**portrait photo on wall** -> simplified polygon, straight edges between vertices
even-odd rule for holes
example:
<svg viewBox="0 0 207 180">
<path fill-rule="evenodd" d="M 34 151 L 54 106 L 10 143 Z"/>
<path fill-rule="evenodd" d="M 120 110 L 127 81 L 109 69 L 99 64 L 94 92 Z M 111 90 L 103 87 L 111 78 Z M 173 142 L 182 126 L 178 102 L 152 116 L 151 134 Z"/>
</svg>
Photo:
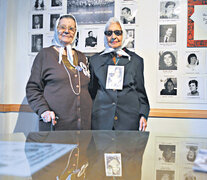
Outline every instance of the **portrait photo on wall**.
<svg viewBox="0 0 207 180">
<path fill-rule="evenodd" d="M 97 52 L 102 50 L 104 48 L 102 47 L 104 43 L 103 44 L 104 39 L 103 36 L 103 32 L 102 28 L 96 28 L 93 26 L 86 28 L 81 28 L 79 31 L 78 49 L 84 52 L 89 52 L 87 53 L 93 52 Z"/>
<path fill-rule="evenodd" d="M 164 78 L 160 79 L 161 84 L 162 86 L 161 85 L 160 95 L 163 96 L 176 96 L 177 94 L 177 78 L 173 77 L 162 77 Z"/>
<path fill-rule="evenodd" d="M 171 1 L 173 0 L 168 1 L 164 0 L 166 1 L 160 1 L 160 19 L 169 20 L 175 20 L 179 19 L 180 9 L 179 1 Z"/>
<path fill-rule="evenodd" d="M 137 8 L 136 3 L 132 4 L 122 4 L 120 8 L 120 19 L 123 24 L 136 24 L 137 12 Z"/>
<path fill-rule="evenodd" d="M 185 51 L 184 60 L 185 63 L 183 64 L 185 72 L 189 74 L 189 73 L 192 74 L 198 74 L 207 73 L 207 58 L 204 50 L 197 50 L 195 51 Z"/>
<path fill-rule="evenodd" d="M 43 34 L 33 34 L 31 37 L 31 51 L 32 53 L 36 53 L 40 51 L 43 47 Z"/>
<path fill-rule="evenodd" d="M 156 180 L 175 180 L 175 171 L 169 170 L 156 170 Z"/>
<path fill-rule="evenodd" d="M 183 148 L 184 148 L 185 152 L 184 153 L 185 155 L 180 158 L 182 158 L 182 162 L 186 163 L 187 164 L 193 164 L 194 160 L 195 161 L 197 153 L 199 148 L 199 144 L 191 143 L 186 143 Z"/>
<path fill-rule="evenodd" d="M 126 28 L 127 36 L 127 37 L 129 40 L 129 42 L 126 47 L 130 49 L 134 49 L 135 47 L 135 38 L 136 40 L 135 35 L 135 29 L 130 29 Z"/>
<path fill-rule="evenodd" d="M 105 24 L 108 20 L 109 18 L 114 16 L 114 9 L 115 5 L 114 0 L 92 0 L 94 1 L 88 0 L 81 0 L 75 1 L 67 0 L 67 13 L 70 13 L 74 15 L 79 25 L 88 24 Z"/>
<path fill-rule="evenodd" d="M 32 17 L 32 29 L 42 29 L 43 27 L 43 14 L 33 14 Z"/>
<path fill-rule="evenodd" d="M 41 10 L 45 10 L 46 8 L 45 9 L 46 4 L 45 6 L 45 0 L 33 0 L 32 3 L 32 10 L 37 11 Z"/>
<path fill-rule="evenodd" d="M 50 14 L 50 31 L 54 31 L 54 30 L 56 23 L 57 20 L 60 16 L 60 14 Z"/>
<path fill-rule="evenodd" d="M 164 44 L 171 43 L 175 43 L 176 41 L 176 33 L 177 35 L 176 28 L 177 30 L 176 25 L 177 24 L 167 24 L 163 25 L 160 25 L 159 28 L 159 42 Z"/>
<path fill-rule="evenodd" d="M 158 157 L 158 161 L 161 163 L 175 163 L 176 155 L 176 145 L 172 144 L 159 144 L 158 149 L 159 154 Z"/>
<path fill-rule="evenodd" d="M 188 77 L 190 78 L 186 78 L 186 82 L 185 86 L 187 90 L 184 92 L 186 92 L 186 96 L 190 98 L 197 98 L 195 97 L 199 98 L 200 97 L 202 93 L 201 94 L 202 89 L 201 91 L 203 84 L 202 86 L 202 81 L 201 83 L 200 78 L 196 77 Z"/>
<path fill-rule="evenodd" d="M 199 174 L 192 170 L 192 168 L 184 168 L 182 171 L 182 173 L 180 179 L 187 180 L 202 180 L 203 179 L 203 175 L 201 174 Z"/>
<path fill-rule="evenodd" d="M 51 0 L 51 7 L 61 7 L 62 5 L 62 0 Z"/>
<path fill-rule="evenodd" d="M 159 70 L 177 70 L 177 51 L 160 51 L 159 54 Z"/>
</svg>

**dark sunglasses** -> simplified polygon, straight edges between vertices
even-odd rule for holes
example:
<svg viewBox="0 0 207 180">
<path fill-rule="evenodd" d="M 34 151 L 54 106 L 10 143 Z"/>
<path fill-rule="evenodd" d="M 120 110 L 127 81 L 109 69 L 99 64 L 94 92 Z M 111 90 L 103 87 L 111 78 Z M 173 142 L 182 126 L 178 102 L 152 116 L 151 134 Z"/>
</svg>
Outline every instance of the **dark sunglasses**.
<svg viewBox="0 0 207 180">
<path fill-rule="evenodd" d="M 113 33 L 118 36 L 122 35 L 123 31 L 121 30 L 117 30 L 113 31 L 110 30 L 106 31 L 103 33 L 107 36 L 111 36 Z"/>
</svg>

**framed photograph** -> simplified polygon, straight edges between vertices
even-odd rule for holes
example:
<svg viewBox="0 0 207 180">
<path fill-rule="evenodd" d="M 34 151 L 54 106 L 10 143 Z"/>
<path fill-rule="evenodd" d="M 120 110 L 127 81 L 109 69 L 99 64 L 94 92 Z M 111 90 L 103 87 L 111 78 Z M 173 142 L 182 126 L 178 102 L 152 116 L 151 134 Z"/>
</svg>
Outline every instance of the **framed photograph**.
<svg viewBox="0 0 207 180">
<path fill-rule="evenodd" d="M 159 54 L 159 70 L 163 70 L 169 72 L 172 70 L 177 70 L 177 51 L 174 51 L 169 50 L 165 51 L 160 51 Z"/>
<path fill-rule="evenodd" d="M 32 17 L 32 29 L 43 29 L 43 14 L 33 14 Z"/>
<path fill-rule="evenodd" d="M 32 34 L 31 37 L 31 51 L 32 53 L 36 53 L 40 51 L 43 47 L 43 34 Z"/>
<path fill-rule="evenodd" d="M 60 14 L 50 14 L 50 31 L 54 31 L 54 30 L 56 23 L 57 20 L 60 16 Z"/>
<path fill-rule="evenodd" d="M 47 9 L 46 8 L 46 4 L 45 0 L 32 0 L 32 6 L 31 4 L 32 8 L 33 11 L 39 11 Z"/>
<path fill-rule="evenodd" d="M 177 39 L 176 41 L 177 31 L 177 25 L 175 24 L 163 24 L 159 26 L 159 42 L 165 44 L 167 44 L 176 43 Z"/>
<path fill-rule="evenodd" d="M 160 1 L 160 19 L 165 20 L 178 20 L 179 18 L 180 10 L 180 6 L 179 1 L 168 1 L 164 0 L 166 1 Z"/>
</svg>

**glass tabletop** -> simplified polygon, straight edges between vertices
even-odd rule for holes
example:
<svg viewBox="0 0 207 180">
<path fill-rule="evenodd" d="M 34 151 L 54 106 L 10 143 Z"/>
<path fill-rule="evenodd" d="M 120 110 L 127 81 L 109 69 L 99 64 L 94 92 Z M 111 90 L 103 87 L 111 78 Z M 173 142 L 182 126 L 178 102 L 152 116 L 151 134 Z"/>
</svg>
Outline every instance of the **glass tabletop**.
<svg viewBox="0 0 207 180">
<path fill-rule="evenodd" d="M 30 132 L 26 138 L 21 134 L 14 134 L 0 135 L 1 146 L 6 145 L 12 146 L 5 143 L 12 143 L 16 145 L 12 154 L 16 154 L 17 158 L 13 155 L 13 160 L 16 159 L 16 166 L 13 162 L 13 166 L 4 169 L 8 172 L 2 174 L 1 168 L 4 163 L 0 162 L 0 179 L 68 179 L 102 180 L 107 179 L 140 180 L 207 180 L 207 174 L 193 171 L 192 169 L 194 160 L 199 149 L 206 148 L 207 142 L 207 138 L 199 137 L 185 137 L 174 135 L 169 135 L 155 134 L 147 132 L 129 131 L 54 131 L 50 132 Z M 25 160 L 20 163 L 18 152 L 23 151 Z M 16 143 L 18 144 L 23 150 L 18 150 Z M 25 173 L 20 171 L 23 167 Z M 30 170 L 26 171 L 27 167 Z M 22 168 L 21 163 L 24 164 Z M 0 151 L 5 152 L 5 150 Z"/>
</svg>

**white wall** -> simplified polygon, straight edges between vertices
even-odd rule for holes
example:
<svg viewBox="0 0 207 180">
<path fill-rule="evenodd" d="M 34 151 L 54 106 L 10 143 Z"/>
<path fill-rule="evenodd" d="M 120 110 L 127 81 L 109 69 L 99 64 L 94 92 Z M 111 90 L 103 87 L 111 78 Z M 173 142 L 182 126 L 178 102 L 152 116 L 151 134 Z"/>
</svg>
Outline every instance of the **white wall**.
<svg viewBox="0 0 207 180">
<path fill-rule="evenodd" d="M 0 0 L 0 24 L 5 26 L 0 27 L 0 82 L 0 104 L 22 104 L 26 102 L 25 95 L 25 86 L 30 73 L 31 63 L 31 59 L 28 55 L 29 37 L 28 39 L 29 16 L 29 0 Z M 150 100 L 151 108 L 165 108 L 186 109 L 190 108 L 195 109 L 207 109 L 207 105 L 205 104 L 200 105 L 194 104 L 184 104 L 156 103 L 156 86 L 157 48 L 157 43 L 158 27 L 157 23 L 158 7 L 158 2 L 149 0 L 140 0 L 139 12 L 139 23 L 136 42 L 137 42 L 137 47 L 136 52 L 144 58 L 145 68 L 145 77 L 146 89 Z M 170 118 L 149 118 L 148 130 L 156 132 L 182 132 L 185 134 L 205 134 L 205 127 L 207 127 L 207 119 L 192 119 Z M 0 113 L 0 133 L 10 133 L 17 129 L 37 130 L 36 122 L 38 117 L 31 113 Z M 185 33 L 184 31 L 179 33 Z M 183 41 L 181 42 L 185 43 L 187 42 Z"/>
</svg>

